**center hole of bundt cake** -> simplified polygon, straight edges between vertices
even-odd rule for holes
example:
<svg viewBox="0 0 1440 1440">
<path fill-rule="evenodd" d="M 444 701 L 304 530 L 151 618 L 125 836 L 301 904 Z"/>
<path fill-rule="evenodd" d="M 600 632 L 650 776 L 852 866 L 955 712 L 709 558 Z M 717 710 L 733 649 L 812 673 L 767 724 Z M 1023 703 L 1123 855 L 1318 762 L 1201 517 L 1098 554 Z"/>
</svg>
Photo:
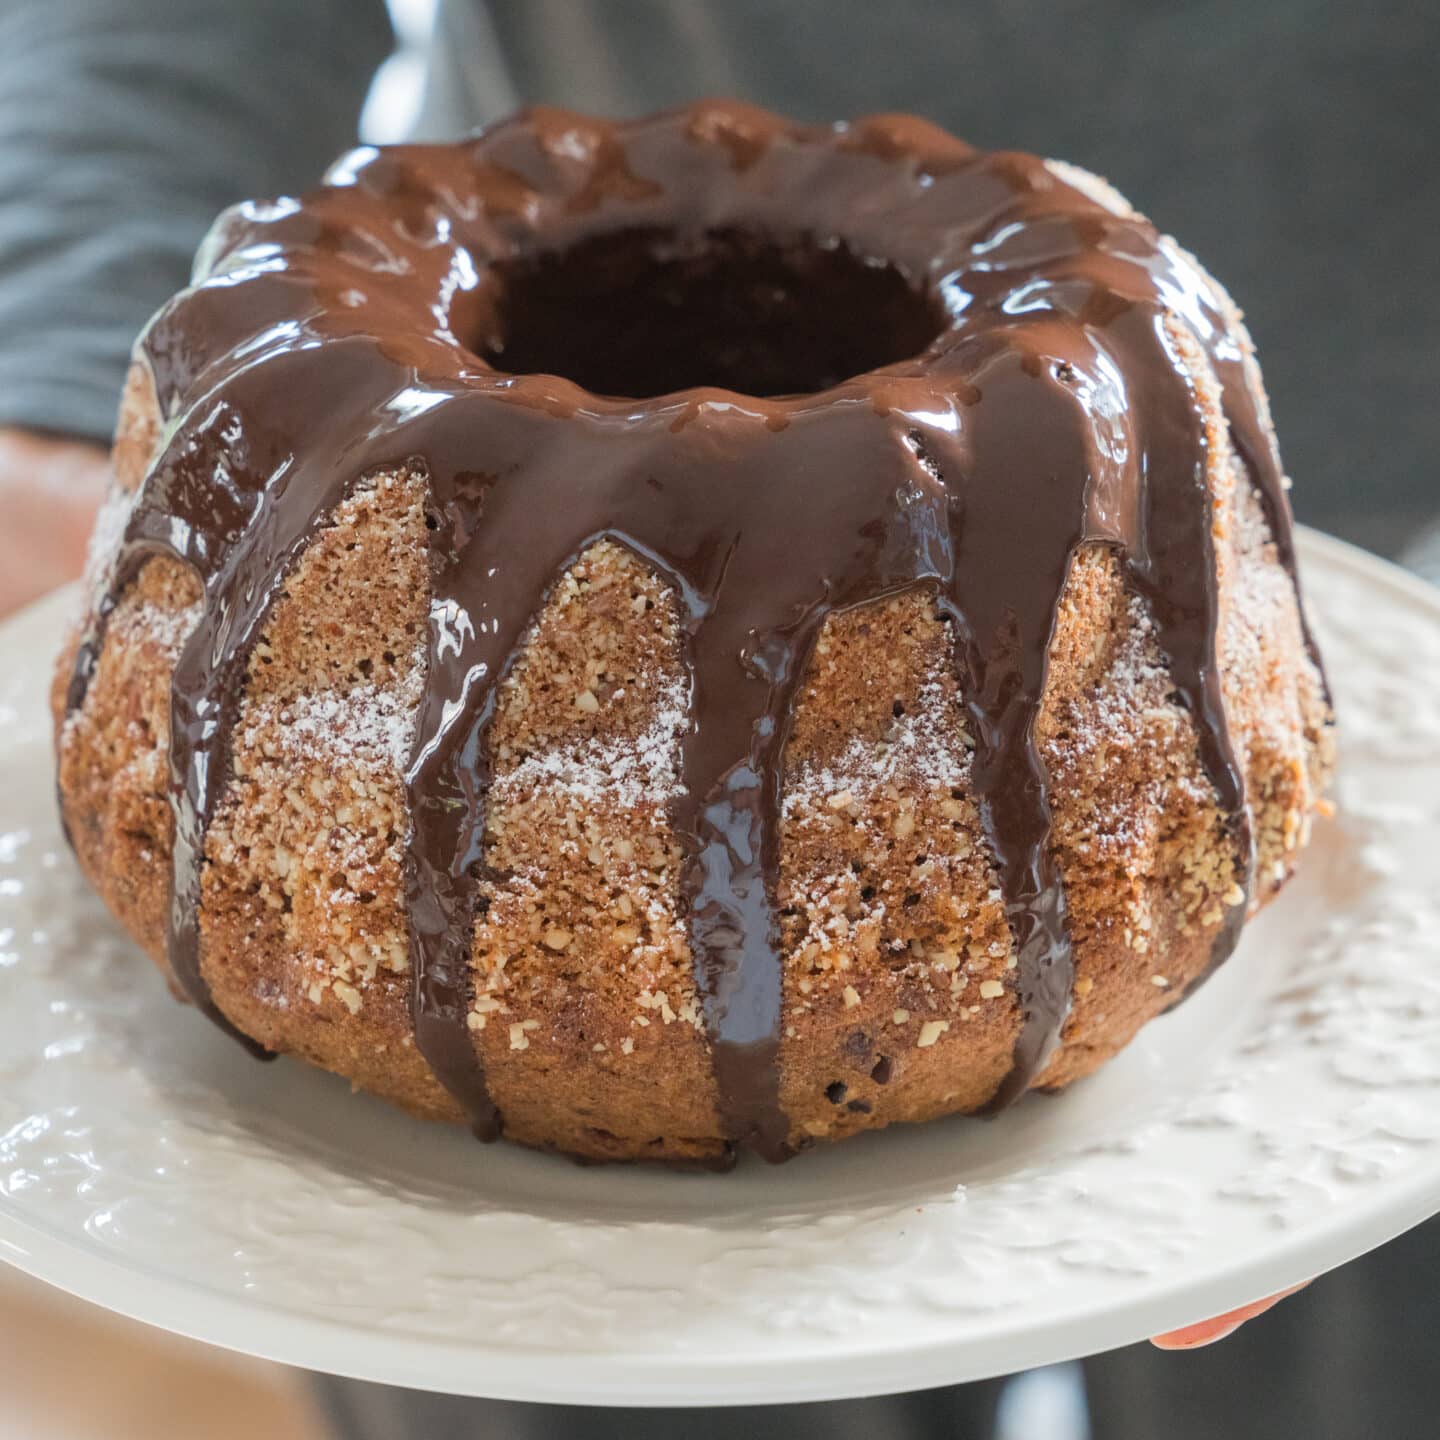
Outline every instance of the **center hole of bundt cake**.
<svg viewBox="0 0 1440 1440">
<path fill-rule="evenodd" d="M 568 249 L 506 262 L 496 267 L 486 333 L 471 338 L 471 346 L 493 368 L 512 374 L 555 373 L 601 395 L 642 399 L 698 386 L 714 386 L 756 396 L 794 395 L 822 390 L 860 373 L 912 357 L 925 349 L 941 328 L 938 313 L 894 266 L 809 237 L 778 239 L 738 230 L 717 230 L 689 237 L 667 231 L 631 230 L 591 237 Z"/>
</svg>

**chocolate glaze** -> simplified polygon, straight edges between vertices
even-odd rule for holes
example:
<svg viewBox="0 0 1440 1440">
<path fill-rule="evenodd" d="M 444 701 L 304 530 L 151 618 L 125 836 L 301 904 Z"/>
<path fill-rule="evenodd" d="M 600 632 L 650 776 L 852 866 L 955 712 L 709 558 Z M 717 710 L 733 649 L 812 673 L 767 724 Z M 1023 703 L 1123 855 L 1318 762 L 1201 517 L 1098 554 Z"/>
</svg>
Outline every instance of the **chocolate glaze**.
<svg viewBox="0 0 1440 1440">
<path fill-rule="evenodd" d="M 1293 544 L 1278 458 L 1235 328 L 1212 281 L 1141 219 L 1108 211 L 1034 156 L 980 152 L 904 116 L 807 129 L 738 105 L 708 104 L 619 126 L 552 110 L 532 111 L 460 145 L 355 151 L 303 200 L 241 205 L 221 218 L 197 261 L 196 284 L 160 313 L 140 341 L 168 427 L 78 660 L 68 702 L 81 704 L 114 600 L 148 557 L 169 554 L 194 569 L 204 587 L 203 615 L 175 668 L 170 777 L 176 824 L 169 958 L 184 990 L 221 1023 L 200 970 L 200 900 L 205 834 L 229 775 L 230 743 L 252 648 L 297 556 L 362 476 L 409 463 L 428 474 L 433 588 L 425 688 L 405 787 L 413 824 L 406 865 L 416 1044 L 484 1139 L 502 1131 L 466 1015 L 490 773 L 486 737 L 501 682 L 556 577 L 593 542 L 607 536 L 656 568 L 678 595 L 693 702 L 673 823 L 685 847 L 683 889 L 725 1135 L 775 1161 L 793 1145 L 778 1096 L 782 967 L 773 902 L 784 756 L 796 692 L 826 616 L 924 585 L 954 629 L 957 667 L 974 742 L 973 784 L 1013 928 L 1023 1025 L 997 1107 L 1024 1093 L 1058 1045 L 1074 978 L 1063 889 L 1049 841 L 1047 773 L 1033 737 L 1060 595 L 1077 548 L 1107 543 L 1152 611 L 1175 691 L 1194 717 L 1202 757 L 1247 876 L 1254 848 L 1215 663 L 1218 614 L 1204 416 L 1169 318 L 1178 316 L 1210 356 L 1237 452 L 1262 498 L 1280 559 L 1293 572 Z M 1216 963 L 1233 947 L 1245 907 L 1232 907 L 1216 938 Z"/>
</svg>

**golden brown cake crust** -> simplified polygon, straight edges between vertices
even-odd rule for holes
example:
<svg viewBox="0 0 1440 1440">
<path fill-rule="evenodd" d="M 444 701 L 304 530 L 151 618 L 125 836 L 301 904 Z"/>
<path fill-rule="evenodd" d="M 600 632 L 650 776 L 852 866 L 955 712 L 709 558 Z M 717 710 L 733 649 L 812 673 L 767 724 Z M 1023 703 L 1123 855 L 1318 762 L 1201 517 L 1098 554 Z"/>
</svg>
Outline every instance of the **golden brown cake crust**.
<svg viewBox="0 0 1440 1440">
<path fill-rule="evenodd" d="M 552 599 L 505 694 L 491 837 L 513 879 L 492 895 L 475 947 L 480 1045 L 512 1139 L 597 1158 L 703 1158 L 719 1154 L 711 1073 L 675 891 L 676 841 L 666 830 L 666 788 L 675 784 L 678 664 L 674 614 L 662 585 L 626 553 L 602 544 L 573 568 Z M 781 896 L 786 960 L 783 1099 L 797 1136 L 832 1139 L 872 1127 L 982 1108 L 1008 1069 L 1018 1024 L 1008 932 L 968 784 L 969 752 L 944 625 L 925 596 L 913 595 L 832 620 L 807 680 L 789 753 Z M 224 1014 L 267 1047 L 305 1058 L 424 1116 L 460 1118 L 411 1043 L 400 861 L 404 821 L 399 769 L 409 743 L 426 598 L 419 481 L 381 476 L 348 503 L 302 561 L 257 650 L 230 790 L 211 835 L 205 884 L 205 971 Z M 1040 734 L 1056 793 L 1055 841 L 1068 893 L 1077 964 L 1075 1009 L 1043 1084 L 1061 1087 L 1097 1068 L 1202 973 L 1234 873 L 1186 714 L 1175 706 L 1140 603 L 1124 591 L 1111 556 L 1097 549 L 1077 558 L 1061 607 Z M 84 707 L 66 726 L 56 698 L 63 807 L 83 868 L 118 918 L 163 970 L 171 824 L 166 779 L 169 671 L 197 607 L 194 580 L 173 562 L 153 561 L 120 603 Z M 1261 851 L 1262 903 L 1288 877 L 1331 764 L 1323 696 L 1302 647 L 1293 597 L 1271 554 L 1254 499 L 1225 485 L 1218 515 L 1227 597 L 1224 632 L 1232 726 L 1243 744 Z"/>
<path fill-rule="evenodd" d="M 508 1138 L 589 1158 L 715 1162 L 728 1151 L 680 891 L 681 845 L 671 823 L 686 710 L 678 609 L 671 589 L 630 551 L 600 541 L 559 578 L 502 688 L 490 743 L 495 775 L 486 819 L 487 877 L 474 934 L 471 1031 Z M 974 748 L 956 678 L 953 635 L 932 594 L 921 590 L 830 616 L 803 680 L 785 759 L 777 907 L 783 968 L 780 1098 L 794 1145 L 985 1107 L 1010 1071 L 1021 1023 L 1013 942 L 971 775 Z M 424 474 L 405 466 L 361 477 L 294 566 L 249 661 L 230 780 L 205 841 L 200 968 L 219 1009 L 243 1033 L 430 1118 L 462 1118 L 413 1043 L 403 861 L 409 832 L 402 773 L 414 739 L 430 600 Z M 1093 1071 L 1205 974 L 1225 916 L 1245 898 L 1234 838 L 1201 762 L 1193 719 L 1175 695 L 1147 605 L 1127 585 L 1113 550 L 1092 544 L 1075 555 L 1059 606 L 1035 737 L 1050 776 L 1051 852 L 1064 883 L 1075 963 L 1074 1008 L 1038 1085 L 1060 1088 Z M 199 612 L 198 582 L 182 565 L 152 559 L 120 596 L 81 707 L 65 715 L 74 644 L 58 664 L 55 711 L 63 813 L 83 870 L 119 920 L 164 971 L 173 823 L 167 780 L 170 673 Z M 1291 872 L 1334 763 L 1323 683 L 1307 653 L 1295 596 L 1247 473 L 1232 450 L 1207 356 L 1175 316 L 1169 324 L 1205 417 L 1220 607 L 1217 645 L 1231 739 L 1245 778 L 1258 857 L 1254 905 L 1268 902 Z M 97 541 L 89 601 L 163 426 L 149 374 L 136 364 L 120 411 L 113 492 Z"/>
</svg>

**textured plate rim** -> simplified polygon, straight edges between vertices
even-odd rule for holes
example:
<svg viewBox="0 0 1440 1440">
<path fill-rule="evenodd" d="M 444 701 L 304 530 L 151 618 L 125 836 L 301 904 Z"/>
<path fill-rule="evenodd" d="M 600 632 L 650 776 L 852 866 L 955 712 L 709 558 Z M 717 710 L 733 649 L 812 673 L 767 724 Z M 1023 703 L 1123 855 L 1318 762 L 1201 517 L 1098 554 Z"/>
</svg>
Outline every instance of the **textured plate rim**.
<svg viewBox="0 0 1440 1440">
<path fill-rule="evenodd" d="M 161 1330 L 264 1360 L 380 1384 L 503 1400 L 577 1405 L 698 1407 L 840 1400 L 934 1388 L 1102 1353 L 1289 1288 L 1351 1261 L 1407 1231 L 1440 1210 L 1440 1173 L 1419 1174 L 1389 1188 L 1383 1202 L 1369 1206 L 1362 1222 L 1341 1211 L 1322 1229 L 1278 1245 L 1267 1263 L 1219 1270 L 1205 1280 L 1061 1316 L 1038 1325 L 1011 1324 L 960 1350 L 942 1340 L 923 1345 L 830 1347 L 825 1355 L 778 1354 L 766 1361 L 747 1357 L 744 1383 L 724 1371 L 724 1363 L 658 1352 L 620 1357 L 571 1352 L 560 1365 L 553 1350 L 510 1346 L 501 1351 L 384 1334 L 229 1298 L 181 1281 L 149 1279 L 137 1295 L 135 1271 L 0 1214 L 0 1259 L 72 1295 Z"/>
<path fill-rule="evenodd" d="M 46 1283 L 135 1320 L 187 1337 L 279 1363 L 381 1383 L 499 1399 L 576 1404 L 667 1406 L 777 1403 L 850 1398 L 940 1386 L 1098 1353 L 1277 1292 L 1343 1264 L 1402 1233 L 1440 1210 L 1440 1164 L 1432 1160 L 1365 1192 L 1353 1206 L 1338 1206 L 1297 1234 L 1279 1234 L 1266 1260 L 1216 1267 L 1199 1280 L 1162 1281 L 1160 1290 L 1074 1307 L 1035 1323 L 1017 1314 L 993 1317 L 983 1338 L 958 1345 L 943 1338 L 923 1343 L 816 1341 L 805 1355 L 784 1347 L 765 1357 L 747 1356 L 739 1376 L 722 1356 L 706 1358 L 666 1351 L 616 1353 L 569 1352 L 561 1365 L 552 1349 L 510 1344 L 498 1349 L 386 1332 L 225 1295 L 179 1278 L 151 1276 L 0 1206 L 0 1258 Z M 1353 545 L 1301 528 L 1300 551 L 1396 594 L 1440 622 L 1440 593 L 1415 577 Z M 0 626 L 0 639 L 49 621 L 68 602 L 68 592 L 56 592 Z"/>
</svg>

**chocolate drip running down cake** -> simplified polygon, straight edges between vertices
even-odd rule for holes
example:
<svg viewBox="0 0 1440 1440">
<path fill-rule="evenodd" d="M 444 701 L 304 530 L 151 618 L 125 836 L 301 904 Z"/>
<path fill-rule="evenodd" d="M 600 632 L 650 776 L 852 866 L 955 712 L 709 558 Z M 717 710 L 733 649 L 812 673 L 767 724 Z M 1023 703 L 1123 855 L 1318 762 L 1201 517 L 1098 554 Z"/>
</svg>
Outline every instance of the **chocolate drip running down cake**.
<svg viewBox="0 0 1440 1440">
<path fill-rule="evenodd" d="M 1093 175 L 1020 153 L 982 153 L 908 116 L 808 128 L 740 105 L 710 103 L 626 124 L 537 109 L 456 145 L 357 150 L 304 198 L 240 205 L 220 218 L 198 257 L 194 283 L 159 312 L 136 347 L 80 624 L 56 676 L 61 808 L 80 863 L 117 916 L 189 1000 L 258 1053 L 294 1053 L 419 1113 L 582 1157 L 723 1165 L 747 1147 L 771 1160 L 878 1125 L 994 1109 L 1090 1073 L 1229 956 L 1243 923 L 1290 875 L 1331 769 L 1330 708 L 1296 594 L 1290 512 L 1260 378 L 1238 310 L 1197 263 Z"/>
</svg>

